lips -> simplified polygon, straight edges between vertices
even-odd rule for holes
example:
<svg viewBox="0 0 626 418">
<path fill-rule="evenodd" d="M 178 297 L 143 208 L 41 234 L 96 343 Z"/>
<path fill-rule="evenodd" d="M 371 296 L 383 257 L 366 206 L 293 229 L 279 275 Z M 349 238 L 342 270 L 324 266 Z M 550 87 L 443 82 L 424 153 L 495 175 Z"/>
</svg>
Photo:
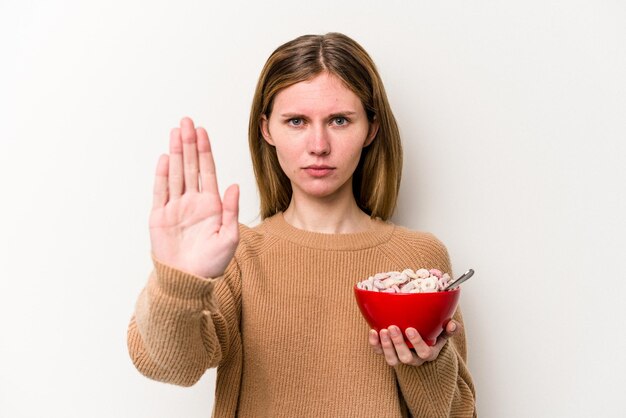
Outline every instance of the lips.
<svg viewBox="0 0 626 418">
<path fill-rule="evenodd" d="M 334 169 L 335 168 L 330 166 L 324 165 L 312 165 L 302 168 L 305 172 L 313 177 L 323 177 L 329 175 Z"/>
</svg>

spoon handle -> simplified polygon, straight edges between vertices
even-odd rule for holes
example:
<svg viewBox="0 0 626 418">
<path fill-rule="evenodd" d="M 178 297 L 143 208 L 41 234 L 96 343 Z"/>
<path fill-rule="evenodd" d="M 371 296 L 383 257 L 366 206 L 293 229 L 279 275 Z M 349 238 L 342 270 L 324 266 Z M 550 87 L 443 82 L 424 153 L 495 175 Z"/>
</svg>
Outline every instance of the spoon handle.
<svg viewBox="0 0 626 418">
<path fill-rule="evenodd" d="M 450 290 L 454 289 L 467 280 L 474 274 L 474 270 L 473 269 L 469 269 L 468 271 L 458 278 L 452 282 L 447 285 L 443 290 L 444 291 L 446 290 Z"/>
</svg>

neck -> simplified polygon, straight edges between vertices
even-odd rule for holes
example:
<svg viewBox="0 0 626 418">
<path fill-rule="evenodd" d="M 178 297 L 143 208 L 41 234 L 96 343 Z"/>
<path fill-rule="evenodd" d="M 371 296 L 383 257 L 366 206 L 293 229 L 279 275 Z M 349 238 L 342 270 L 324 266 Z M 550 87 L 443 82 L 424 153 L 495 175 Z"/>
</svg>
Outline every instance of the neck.
<svg viewBox="0 0 626 418">
<path fill-rule="evenodd" d="M 326 233 L 350 233 L 363 232 L 372 228 L 371 218 L 359 208 L 352 194 L 350 199 L 344 199 L 340 201 L 328 200 L 308 200 L 304 201 L 297 199 L 294 194 L 289 206 L 284 213 L 284 219 L 295 228 L 301 229 L 313 232 Z"/>
</svg>

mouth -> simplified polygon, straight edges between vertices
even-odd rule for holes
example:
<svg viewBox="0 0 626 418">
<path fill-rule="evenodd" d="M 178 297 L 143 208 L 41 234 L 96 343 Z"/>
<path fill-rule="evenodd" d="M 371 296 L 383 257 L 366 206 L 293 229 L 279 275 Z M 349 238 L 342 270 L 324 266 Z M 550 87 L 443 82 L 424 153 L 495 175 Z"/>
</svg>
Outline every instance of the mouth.
<svg viewBox="0 0 626 418">
<path fill-rule="evenodd" d="M 322 177 L 326 176 L 332 172 L 335 168 L 330 166 L 324 165 L 311 165 L 303 168 L 305 172 L 313 177 Z"/>
</svg>

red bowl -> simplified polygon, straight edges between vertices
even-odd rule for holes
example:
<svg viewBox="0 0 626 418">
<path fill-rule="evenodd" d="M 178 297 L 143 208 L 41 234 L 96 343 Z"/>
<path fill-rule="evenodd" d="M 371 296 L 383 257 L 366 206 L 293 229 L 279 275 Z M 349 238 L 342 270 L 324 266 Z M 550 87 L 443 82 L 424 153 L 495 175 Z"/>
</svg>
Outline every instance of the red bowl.
<svg viewBox="0 0 626 418">
<path fill-rule="evenodd" d="M 362 314 L 369 325 L 378 332 L 382 329 L 387 328 L 391 325 L 397 325 L 403 333 L 409 327 L 414 327 L 429 346 L 433 346 L 447 323 L 452 317 L 457 307 L 460 295 L 460 287 L 447 291 L 428 293 L 391 293 L 377 292 L 360 289 L 355 286 L 354 291 L 357 303 Z M 405 341 L 409 347 L 413 347 L 405 335 Z"/>
</svg>

